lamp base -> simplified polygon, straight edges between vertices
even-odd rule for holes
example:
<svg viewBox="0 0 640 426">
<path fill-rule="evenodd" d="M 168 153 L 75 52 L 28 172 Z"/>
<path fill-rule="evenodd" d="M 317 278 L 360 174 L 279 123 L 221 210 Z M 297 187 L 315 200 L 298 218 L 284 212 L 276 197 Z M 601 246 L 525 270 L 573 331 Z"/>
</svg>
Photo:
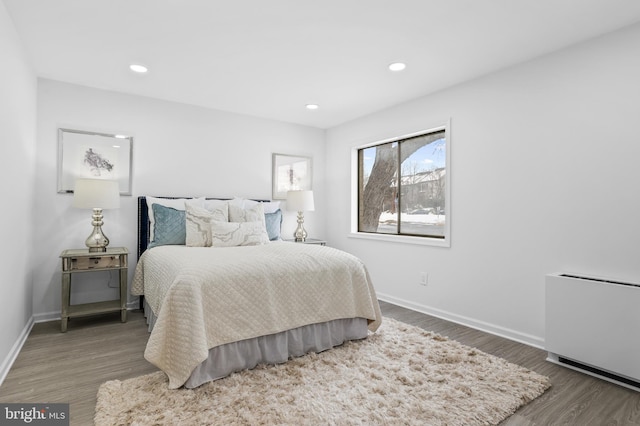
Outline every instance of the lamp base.
<svg viewBox="0 0 640 426">
<path fill-rule="evenodd" d="M 307 237 L 307 233 L 303 226 L 304 220 L 304 214 L 302 211 L 298 211 L 297 220 L 298 225 L 294 233 L 294 237 L 296 242 L 301 242 L 305 241 Z"/>
<path fill-rule="evenodd" d="M 107 251 L 107 247 L 89 247 L 88 250 L 91 253 L 98 252 L 103 253 Z"/>
<path fill-rule="evenodd" d="M 102 209 L 98 208 L 94 208 L 93 211 L 92 220 L 93 230 L 89 237 L 86 239 L 85 244 L 88 248 L 90 252 L 106 252 L 109 244 L 109 240 L 102 231 L 101 227 L 103 223 Z"/>
</svg>

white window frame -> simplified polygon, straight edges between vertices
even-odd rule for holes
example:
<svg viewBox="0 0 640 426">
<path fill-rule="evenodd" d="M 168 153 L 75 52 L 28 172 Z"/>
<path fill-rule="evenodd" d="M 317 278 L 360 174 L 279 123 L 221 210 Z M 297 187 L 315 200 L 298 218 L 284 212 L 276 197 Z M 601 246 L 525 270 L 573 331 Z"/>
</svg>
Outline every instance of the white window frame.
<svg viewBox="0 0 640 426">
<path fill-rule="evenodd" d="M 351 149 L 351 215 L 350 232 L 348 237 L 355 238 L 409 244 L 442 247 L 451 247 L 451 220 L 452 216 L 451 181 L 451 154 L 452 150 L 450 126 L 450 118 L 445 123 L 439 126 L 432 127 L 424 130 L 356 146 Z M 445 211 L 446 219 L 444 229 L 444 238 L 436 238 L 428 236 L 415 236 L 361 232 L 358 231 L 358 183 L 358 150 L 386 143 L 398 141 L 425 134 L 437 132 L 445 130 L 446 145 L 445 204 Z"/>
</svg>

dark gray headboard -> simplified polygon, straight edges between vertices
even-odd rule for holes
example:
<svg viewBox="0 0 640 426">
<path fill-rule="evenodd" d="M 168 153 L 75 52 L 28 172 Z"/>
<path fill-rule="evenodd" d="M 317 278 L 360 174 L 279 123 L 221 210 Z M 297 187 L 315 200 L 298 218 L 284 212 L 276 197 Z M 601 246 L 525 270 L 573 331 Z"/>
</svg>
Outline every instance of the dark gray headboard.
<svg viewBox="0 0 640 426">
<path fill-rule="evenodd" d="M 138 196 L 138 249 L 137 254 L 139 258 L 146 249 L 149 243 L 150 230 L 149 229 L 149 212 L 145 196 Z M 161 196 L 156 198 L 172 199 L 185 198 L 191 198 L 189 197 L 185 197 Z M 230 198 L 206 197 L 207 200 L 230 200 Z M 255 201 L 264 202 L 268 202 L 269 200 L 252 199 Z"/>
</svg>

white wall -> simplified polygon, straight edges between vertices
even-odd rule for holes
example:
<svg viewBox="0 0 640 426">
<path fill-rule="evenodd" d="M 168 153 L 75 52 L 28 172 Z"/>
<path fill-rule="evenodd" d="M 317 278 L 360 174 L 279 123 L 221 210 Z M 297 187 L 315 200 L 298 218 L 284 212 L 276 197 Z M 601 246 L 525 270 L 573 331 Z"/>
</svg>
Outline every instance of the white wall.
<svg viewBox="0 0 640 426">
<path fill-rule="evenodd" d="M 2 329 L 0 336 L 0 382 L 17 352 L 19 341 L 25 337 L 29 329 L 32 312 L 32 266 L 35 260 L 31 257 L 33 245 L 32 233 L 34 217 L 33 211 L 35 158 L 36 91 L 37 87 L 35 75 L 27 59 L 18 36 L 5 8 L 4 3 L 0 2 L 0 122 L 0 156 L 3 160 L 0 175 L 3 202 L 0 217 L 0 268 L 2 275 L 0 282 L 0 322 Z"/>
<path fill-rule="evenodd" d="M 331 244 L 360 256 L 369 265 L 377 290 L 385 299 L 541 346 L 544 336 L 544 274 L 555 271 L 573 271 L 639 282 L 636 242 L 640 240 L 640 228 L 637 223 L 640 145 L 635 140 L 640 131 L 638 116 L 640 61 L 640 26 L 635 26 L 531 62 L 363 118 L 324 132 L 316 129 L 45 80 L 36 81 L 5 9 L 0 1 L 0 51 L 4 52 L 0 69 L 0 132 L 5 163 L 1 171 L 4 197 L 20 209 L 3 209 L 2 232 L 3 266 L 0 359 L 6 361 L 33 314 L 39 320 L 57 317 L 60 309 L 60 253 L 64 248 L 81 247 L 89 229 L 89 212 L 70 208 L 71 196 L 56 193 L 57 127 L 65 126 L 80 129 L 134 134 L 133 197 L 123 197 L 122 209 L 105 212 L 105 231 L 114 245 L 127 246 L 131 252 L 130 276 L 135 266 L 136 196 L 145 194 L 271 197 L 271 153 L 276 152 L 313 156 L 317 211 L 306 215 L 307 228 L 315 236 L 327 238 Z M 441 124 L 452 118 L 452 244 L 450 248 L 424 247 L 349 238 L 351 147 Z M 111 297 L 116 291 L 108 288 L 108 275 L 74 293 L 76 302 Z M 428 288 L 417 284 L 420 270 L 430 273 Z M 285 233 L 294 231 L 294 214 L 286 213 Z"/>
<path fill-rule="evenodd" d="M 104 211 L 104 231 L 113 246 L 126 246 L 130 252 L 130 278 L 136 263 L 136 223 L 137 213 L 136 196 L 144 195 L 244 197 L 271 199 L 271 171 L 272 153 L 313 156 L 313 185 L 319 199 L 324 193 L 324 131 L 312 128 L 147 98 L 94 89 L 48 80 L 40 79 L 38 90 L 37 186 L 36 203 L 38 214 L 35 231 L 38 236 L 31 260 L 37 266 L 34 276 L 34 313 L 37 320 L 60 317 L 60 266 L 58 256 L 65 248 L 81 248 L 90 231 L 90 211 L 71 208 L 72 195 L 58 194 L 56 181 L 57 127 L 134 135 L 132 197 L 121 197 L 121 209 Z M 72 285 L 72 303 L 101 300 L 115 297 L 117 291 L 109 288 L 109 272 L 103 272 L 104 276 L 90 274 L 74 278 L 79 285 Z M 326 209 L 319 202 L 318 209 L 306 215 L 307 228 L 324 235 L 324 222 L 320 220 Z M 285 235 L 292 234 L 296 224 L 294 213 L 285 211 L 283 229 Z M 117 285 L 115 273 L 110 286 Z"/>
<path fill-rule="evenodd" d="M 639 250 L 640 232 L 639 218 L 640 146 L 640 24 L 627 29 L 343 125 L 327 131 L 327 163 L 333 170 L 327 174 L 327 193 L 333 194 L 326 235 L 332 244 L 360 256 L 369 267 L 379 296 L 417 309 L 537 345 L 544 345 L 544 279 L 546 272 L 569 271 L 640 282 Z M 442 124 L 451 117 L 452 193 L 452 243 L 450 248 L 426 247 L 348 238 L 350 210 L 350 148 Z M 429 272 L 429 286 L 418 286 L 419 271 Z"/>
</svg>

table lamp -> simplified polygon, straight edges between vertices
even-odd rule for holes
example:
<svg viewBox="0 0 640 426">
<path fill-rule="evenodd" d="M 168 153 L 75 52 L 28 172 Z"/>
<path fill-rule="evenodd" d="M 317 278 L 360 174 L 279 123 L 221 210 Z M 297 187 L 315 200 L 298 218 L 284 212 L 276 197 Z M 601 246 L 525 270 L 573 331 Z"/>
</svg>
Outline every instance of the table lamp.
<svg viewBox="0 0 640 426">
<path fill-rule="evenodd" d="M 120 207 L 119 186 L 118 181 L 98 179 L 76 179 L 72 206 L 78 208 L 93 209 L 92 222 L 93 228 L 92 232 L 85 242 L 90 252 L 106 252 L 109 241 L 102 231 L 103 220 L 102 209 L 115 209 Z"/>
<path fill-rule="evenodd" d="M 309 190 L 294 190 L 287 192 L 287 210 L 293 211 L 297 211 L 297 222 L 298 224 L 294 234 L 295 241 L 305 241 L 307 237 L 307 233 L 303 226 L 304 220 L 304 211 L 314 211 L 314 204 L 313 191 Z"/>
</svg>

